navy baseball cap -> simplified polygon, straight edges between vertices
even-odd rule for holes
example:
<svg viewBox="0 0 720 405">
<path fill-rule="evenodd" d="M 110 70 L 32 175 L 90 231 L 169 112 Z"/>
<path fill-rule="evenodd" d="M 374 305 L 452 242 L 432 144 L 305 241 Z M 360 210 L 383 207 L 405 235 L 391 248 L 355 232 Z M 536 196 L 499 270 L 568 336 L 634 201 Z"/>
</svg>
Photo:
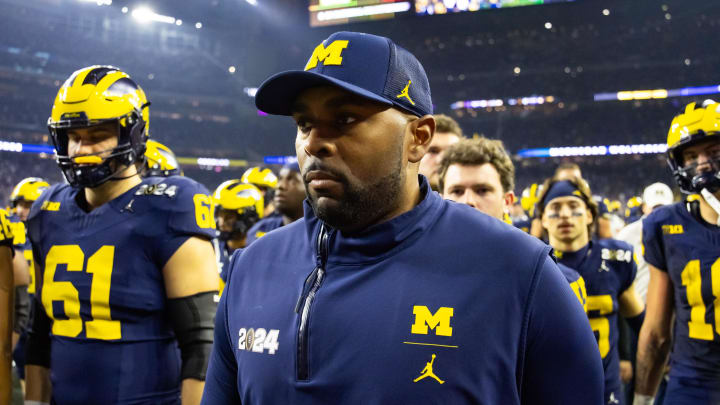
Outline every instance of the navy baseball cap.
<svg viewBox="0 0 720 405">
<path fill-rule="evenodd" d="M 323 85 L 332 85 L 366 98 L 389 106 L 393 106 L 417 116 L 432 114 L 433 110 L 429 84 L 425 71 L 419 61 L 408 51 L 392 42 L 389 38 L 364 33 L 346 32 L 336 32 L 316 47 L 303 70 L 294 70 L 278 73 L 263 82 L 256 93 L 255 103 L 258 109 L 269 114 L 282 115 L 291 115 L 292 105 L 301 92 L 310 88 Z"/>
</svg>

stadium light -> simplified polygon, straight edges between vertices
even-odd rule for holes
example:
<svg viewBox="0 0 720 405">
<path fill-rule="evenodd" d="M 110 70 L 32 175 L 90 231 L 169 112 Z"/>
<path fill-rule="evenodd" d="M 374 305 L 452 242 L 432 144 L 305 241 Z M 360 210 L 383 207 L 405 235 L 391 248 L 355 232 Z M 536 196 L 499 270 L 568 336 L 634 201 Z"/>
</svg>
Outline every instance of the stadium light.
<svg viewBox="0 0 720 405">
<path fill-rule="evenodd" d="M 257 4 L 257 0 L 246 0 L 246 2 L 254 6 L 258 5 Z"/>
<path fill-rule="evenodd" d="M 548 103 L 554 103 L 556 100 L 554 96 L 544 96 L 540 95 L 538 96 L 534 96 L 514 98 L 504 100 L 500 99 L 478 100 L 457 101 L 451 104 L 451 109 L 455 110 L 464 108 L 469 109 L 493 107 L 499 107 L 506 104 L 510 106 L 521 106 L 538 105 Z"/>
<path fill-rule="evenodd" d="M 409 11 L 412 8 L 410 2 L 400 2 L 396 3 L 389 3 L 369 6 L 365 6 L 323 11 L 318 12 L 317 17 L 318 21 L 328 21 L 358 17 L 405 12 Z"/>
<path fill-rule="evenodd" d="M 201 29 L 202 27 L 202 23 L 200 22 L 196 22 L 195 27 L 197 29 Z"/>
<path fill-rule="evenodd" d="M 689 87 L 677 89 L 632 90 L 628 91 L 623 91 L 608 93 L 598 93 L 594 94 L 594 101 L 628 101 L 635 100 L 658 99 L 673 97 L 681 97 L 702 95 L 715 94 L 720 93 L 720 85 L 713 85 L 709 86 L 705 86 Z"/>
<path fill-rule="evenodd" d="M 236 71 L 236 67 L 234 66 L 229 66 L 228 71 L 230 72 L 228 73 L 234 74 Z"/>
<path fill-rule="evenodd" d="M 94 3 L 98 5 L 98 6 L 102 6 L 107 5 L 107 6 L 112 5 L 112 0 L 78 0 L 81 2 Z"/>
<path fill-rule="evenodd" d="M 549 30 L 552 29 L 552 23 L 550 22 L 546 22 L 544 26 L 545 28 Z"/>
<path fill-rule="evenodd" d="M 181 26 L 182 25 L 182 21 L 181 19 L 177 19 L 175 22 L 175 23 L 177 26 Z"/>
<path fill-rule="evenodd" d="M 128 7 L 122 7 L 121 11 L 122 11 L 123 14 L 125 14 L 129 11 Z"/>
<path fill-rule="evenodd" d="M 131 14 L 138 22 L 143 23 L 147 23 L 153 21 L 165 23 L 170 24 L 175 24 L 176 20 L 174 17 L 158 14 L 146 7 L 140 7 L 133 10 Z"/>
<path fill-rule="evenodd" d="M 636 155 L 639 154 L 659 154 L 666 153 L 667 149 L 667 144 L 631 144 L 627 145 L 605 145 L 583 146 L 549 147 L 543 148 L 525 149 L 519 150 L 516 156 L 520 158 L 543 157 L 565 157 L 588 156 Z"/>
</svg>

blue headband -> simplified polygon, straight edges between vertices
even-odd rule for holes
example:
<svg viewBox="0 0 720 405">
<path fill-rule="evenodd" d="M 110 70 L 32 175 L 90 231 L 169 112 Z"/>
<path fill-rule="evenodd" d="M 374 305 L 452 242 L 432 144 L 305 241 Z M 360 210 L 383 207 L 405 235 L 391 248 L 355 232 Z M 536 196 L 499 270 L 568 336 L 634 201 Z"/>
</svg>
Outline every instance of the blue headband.
<svg viewBox="0 0 720 405">
<path fill-rule="evenodd" d="M 542 200 L 545 205 L 551 201 L 556 198 L 569 196 L 578 198 L 584 201 L 587 201 L 575 184 L 567 180 L 554 182 Z"/>
</svg>

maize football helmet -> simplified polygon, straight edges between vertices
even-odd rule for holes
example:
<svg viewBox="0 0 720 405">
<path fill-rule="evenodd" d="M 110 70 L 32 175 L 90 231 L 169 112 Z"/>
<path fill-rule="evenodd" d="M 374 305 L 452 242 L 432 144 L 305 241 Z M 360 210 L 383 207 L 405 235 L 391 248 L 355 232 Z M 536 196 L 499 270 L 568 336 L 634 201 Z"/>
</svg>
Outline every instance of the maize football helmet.
<svg viewBox="0 0 720 405">
<path fill-rule="evenodd" d="M 149 128 L 149 103 L 142 89 L 125 73 L 115 67 L 95 65 L 81 69 L 73 73 L 64 83 L 56 96 L 48 123 L 48 127 L 56 150 L 57 162 L 69 184 L 74 187 L 96 187 L 111 179 L 143 156 Z M 68 131 L 77 128 L 85 128 L 112 122 L 118 125 L 118 143 L 106 157 L 97 154 L 70 157 L 68 149 Z"/>
<path fill-rule="evenodd" d="M 263 217 L 264 203 L 261 191 L 253 185 L 249 184 L 244 184 L 241 180 L 233 179 L 224 182 L 218 186 L 213 195 L 213 199 L 217 211 L 222 210 L 232 211 L 238 214 L 231 231 L 226 231 L 220 230 L 220 239 L 223 240 L 235 239 L 244 236 L 247 232 L 257 221 Z M 215 218 L 219 218 L 218 212 Z"/>
<path fill-rule="evenodd" d="M 144 156 L 145 163 L 144 161 L 143 177 L 150 177 L 154 176 L 159 177 L 167 177 L 175 175 L 184 175 L 175 155 L 166 145 L 151 139 L 149 139 L 146 144 L 146 150 Z"/>
<path fill-rule="evenodd" d="M 20 201 L 34 202 L 39 198 L 43 191 L 50 187 L 50 184 L 44 179 L 36 177 L 30 177 L 22 180 L 15 186 L 10 196 L 10 204 L 12 208 L 15 208 Z"/>
<path fill-rule="evenodd" d="M 708 99 L 700 108 L 694 102 L 687 105 L 684 112 L 673 119 L 668 133 L 667 144 L 667 160 L 680 189 L 686 194 L 698 193 L 705 189 L 712 193 L 720 190 L 720 157 L 715 157 L 709 162 L 713 170 L 702 172 L 697 171 L 697 164 L 686 165 L 683 159 L 683 150 L 689 146 L 711 139 L 720 142 L 720 104 Z"/>
</svg>

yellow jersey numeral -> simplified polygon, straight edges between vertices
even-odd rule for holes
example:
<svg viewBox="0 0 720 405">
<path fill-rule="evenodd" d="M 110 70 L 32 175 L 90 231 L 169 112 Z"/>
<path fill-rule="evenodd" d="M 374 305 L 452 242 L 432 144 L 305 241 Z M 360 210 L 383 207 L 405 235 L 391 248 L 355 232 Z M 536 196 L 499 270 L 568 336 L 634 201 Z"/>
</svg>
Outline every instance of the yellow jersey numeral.
<svg viewBox="0 0 720 405">
<path fill-rule="evenodd" d="M 90 294 L 91 314 L 93 320 L 85 322 L 86 338 L 106 340 L 114 340 L 121 339 L 121 321 L 112 320 L 109 302 L 111 281 L 115 246 L 104 245 L 87 260 L 87 268 L 83 269 L 85 254 L 78 245 L 57 245 L 51 247 L 47 255 L 45 266 L 41 296 L 42 303 L 49 317 L 53 319 L 52 333 L 58 336 L 75 337 L 83 331 L 83 321 L 80 316 L 80 305 L 79 292 L 70 281 L 55 281 L 55 275 L 58 265 L 65 264 L 67 271 L 85 271 L 93 275 Z M 66 319 L 58 318 L 53 310 L 53 301 L 62 301 Z"/>
</svg>

